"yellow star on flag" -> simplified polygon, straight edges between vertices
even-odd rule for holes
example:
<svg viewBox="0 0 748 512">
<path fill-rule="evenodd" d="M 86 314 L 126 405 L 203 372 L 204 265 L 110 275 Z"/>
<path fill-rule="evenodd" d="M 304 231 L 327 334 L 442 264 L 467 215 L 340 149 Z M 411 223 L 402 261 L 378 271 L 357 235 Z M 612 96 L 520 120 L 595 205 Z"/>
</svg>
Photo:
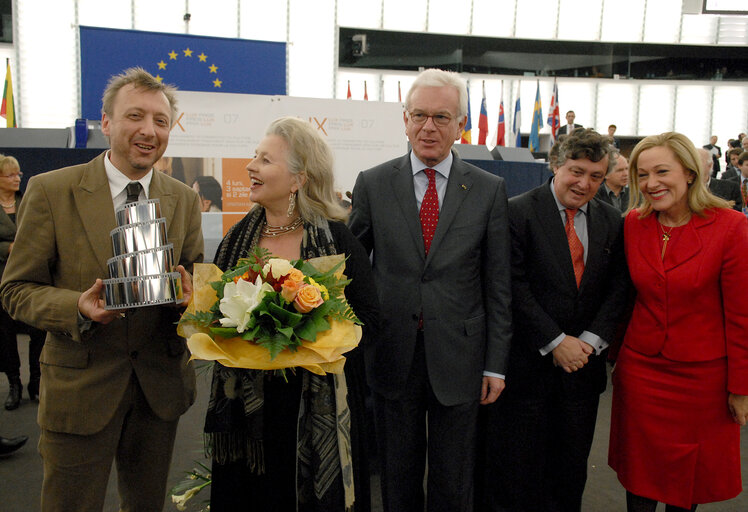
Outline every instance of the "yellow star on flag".
<svg viewBox="0 0 748 512">
<path fill-rule="evenodd" d="M 214 87 L 220 88 L 222 83 L 222 81 L 218 79 L 216 79 L 213 81 Z"/>
<path fill-rule="evenodd" d="M 157 63 L 159 69 L 162 70 L 166 69 L 167 65 L 162 59 L 161 61 Z"/>
<path fill-rule="evenodd" d="M 202 62 L 206 62 L 207 57 L 208 56 L 203 53 L 201 53 L 198 57 L 201 63 Z"/>
<path fill-rule="evenodd" d="M 183 50 L 185 57 L 191 57 L 193 52 L 191 49 L 187 48 L 188 49 Z"/>
<path fill-rule="evenodd" d="M 154 77 L 158 82 L 162 82 L 163 80 L 163 78 L 159 76 L 161 75 L 157 75 Z"/>
<path fill-rule="evenodd" d="M 178 54 L 174 51 L 173 50 L 169 53 L 168 53 L 170 60 L 177 60 L 177 56 Z"/>
<path fill-rule="evenodd" d="M 217 73 L 217 71 L 218 67 L 216 65 L 212 64 L 213 65 L 209 66 L 210 73 Z"/>
</svg>

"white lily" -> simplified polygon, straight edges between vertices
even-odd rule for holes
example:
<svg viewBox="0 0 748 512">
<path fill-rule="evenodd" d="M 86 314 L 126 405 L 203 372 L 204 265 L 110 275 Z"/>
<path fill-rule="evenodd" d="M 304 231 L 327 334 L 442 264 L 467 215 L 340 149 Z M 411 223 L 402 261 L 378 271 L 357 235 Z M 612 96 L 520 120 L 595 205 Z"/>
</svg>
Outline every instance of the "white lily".
<svg viewBox="0 0 748 512">
<path fill-rule="evenodd" d="M 226 283 L 224 290 L 224 296 L 220 303 L 219 308 L 224 317 L 219 320 L 223 327 L 236 327 L 237 332 L 241 333 L 245 331 L 250 320 L 252 311 L 257 307 L 262 300 L 265 294 L 274 290 L 268 283 L 263 283 L 259 275 L 254 283 L 241 279 L 235 283 L 233 282 Z"/>
<path fill-rule="evenodd" d="M 289 261 L 284 259 L 276 258 L 270 258 L 263 268 L 263 272 L 266 276 L 270 272 L 274 279 L 279 279 L 283 276 L 287 275 L 293 267 Z"/>
</svg>

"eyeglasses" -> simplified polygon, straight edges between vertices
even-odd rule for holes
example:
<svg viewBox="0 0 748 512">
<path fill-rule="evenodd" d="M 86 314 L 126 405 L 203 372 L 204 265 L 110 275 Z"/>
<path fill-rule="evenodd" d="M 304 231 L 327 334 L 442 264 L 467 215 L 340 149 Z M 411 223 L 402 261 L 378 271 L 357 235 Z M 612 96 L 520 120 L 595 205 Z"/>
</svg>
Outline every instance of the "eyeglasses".
<svg viewBox="0 0 748 512">
<path fill-rule="evenodd" d="M 419 125 L 424 125 L 430 117 L 436 125 L 441 126 L 447 126 L 453 119 L 450 115 L 444 114 L 432 114 L 430 115 L 423 112 L 417 111 L 408 112 L 408 117 L 414 124 Z"/>
<path fill-rule="evenodd" d="M 21 172 L 16 173 L 7 175 L 0 175 L 0 177 L 4 178 L 8 178 L 12 179 L 17 177 L 17 178 L 21 179 L 23 177 L 23 173 Z"/>
</svg>

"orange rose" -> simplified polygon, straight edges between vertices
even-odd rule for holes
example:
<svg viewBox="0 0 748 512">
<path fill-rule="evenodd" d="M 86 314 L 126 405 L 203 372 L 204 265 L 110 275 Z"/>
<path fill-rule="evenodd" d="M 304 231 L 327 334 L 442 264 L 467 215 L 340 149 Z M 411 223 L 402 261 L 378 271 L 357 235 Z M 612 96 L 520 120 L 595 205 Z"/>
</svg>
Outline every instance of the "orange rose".
<svg viewBox="0 0 748 512">
<path fill-rule="evenodd" d="M 299 283 L 303 282 L 304 276 L 303 272 L 298 269 L 294 268 L 292 268 L 288 273 L 286 276 L 287 281 L 288 280 L 292 280 Z"/>
<path fill-rule="evenodd" d="M 293 302 L 296 297 L 299 290 L 304 284 L 303 280 L 297 281 L 293 279 L 289 278 L 284 280 L 282 284 L 280 293 L 284 300 L 288 302 Z"/>
<path fill-rule="evenodd" d="M 313 285 L 304 284 L 298 291 L 294 300 L 294 306 L 297 311 L 301 313 L 307 313 L 313 309 L 321 305 L 324 301 L 321 296 L 319 289 Z"/>
</svg>

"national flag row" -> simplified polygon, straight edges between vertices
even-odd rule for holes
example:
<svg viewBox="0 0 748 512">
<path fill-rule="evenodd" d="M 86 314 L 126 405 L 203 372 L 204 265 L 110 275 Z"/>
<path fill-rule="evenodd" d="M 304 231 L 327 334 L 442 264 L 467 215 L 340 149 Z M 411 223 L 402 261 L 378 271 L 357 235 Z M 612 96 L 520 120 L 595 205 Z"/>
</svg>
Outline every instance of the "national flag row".
<svg viewBox="0 0 748 512">
<path fill-rule="evenodd" d="M 502 80 L 500 101 L 497 126 L 496 139 L 491 141 L 491 145 L 522 147 L 520 130 L 521 126 L 521 102 L 518 88 L 513 113 L 511 139 L 507 139 L 507 126 L 505 118 L 503 80 Z M 532 151 L 540 151 L 539 133 L 543 126 L 542 104 L 540 94 L 540 89 L 538 80 L 533 112 L 532 123 L 527 147 Z M 550 109 L 546 122 L 551 129 L 551 137 L 552 143 L 556 141 L 560 124 L 560 112 L 558 104 L 558 83 L 554 80 Z M 485 80 L 482 84 L 482 97 L 478 125 L 479 134 L 477 144 L 486 146 L 489 128 L 486 100 Z M 468 86 L 468 105 L 467 120 L 461 136 L 461 144 L 472 144 L 472 118 L 470 110 L 470 91 Z M 347 99 L 352 99 L 350 79 L 347 84 Z M 402 103 L 402 96 L 400 83 L 398 80 L 398 101 Z M 367 84 L 364 79 L 364 100 L 368 100 Z"/>
</svg>

